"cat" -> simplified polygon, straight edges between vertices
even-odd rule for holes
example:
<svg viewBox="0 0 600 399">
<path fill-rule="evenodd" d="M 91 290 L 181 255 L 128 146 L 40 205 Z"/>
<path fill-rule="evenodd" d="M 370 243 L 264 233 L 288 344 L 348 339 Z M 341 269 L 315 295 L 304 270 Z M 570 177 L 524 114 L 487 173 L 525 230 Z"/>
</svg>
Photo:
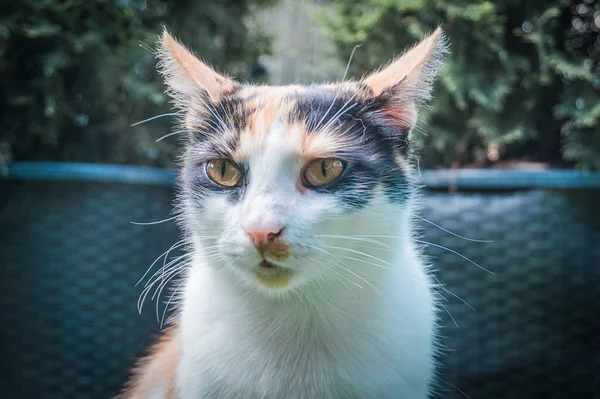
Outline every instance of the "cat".
<svg viewBox="0 0 600 399">
<path fill-rule="evenodd" d="M 119 398 L 244 399 L 272 398 L 277 399 L 428 398 L 435 384 L 436 323 L 437 313 L 433 280 L 413 237 L 416 196 L 415 175 L 409 136 L 416 123 L 418 106 L 429 99 L 448 42 L 439 28 L 387 66 L 359 80 L 332 84 L 275 86 L 241 84 L 214 71 L 164 30 L 159 41 L 159 68 L 180 115 L 187 136 L 179 182 L 179 222 L 191 246 L 178 312 L 168 329 L 140 363 Z"/>
</svg>

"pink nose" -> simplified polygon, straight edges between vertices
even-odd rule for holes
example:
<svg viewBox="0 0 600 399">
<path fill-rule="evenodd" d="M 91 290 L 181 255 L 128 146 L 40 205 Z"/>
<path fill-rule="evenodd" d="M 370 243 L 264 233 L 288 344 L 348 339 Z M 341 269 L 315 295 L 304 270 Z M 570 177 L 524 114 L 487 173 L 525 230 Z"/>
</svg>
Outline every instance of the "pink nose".
<svg viewBox="0 0 600 399">
<path fill-rule="evenodd" d="M 271 226 L 266 226 L 259 229 L 251 230 L 248 233 L 257 249 L 261 250 L 273 242 L 280 237 L 283 231 L 283 227 L 276 225 Z"/>
</svg>

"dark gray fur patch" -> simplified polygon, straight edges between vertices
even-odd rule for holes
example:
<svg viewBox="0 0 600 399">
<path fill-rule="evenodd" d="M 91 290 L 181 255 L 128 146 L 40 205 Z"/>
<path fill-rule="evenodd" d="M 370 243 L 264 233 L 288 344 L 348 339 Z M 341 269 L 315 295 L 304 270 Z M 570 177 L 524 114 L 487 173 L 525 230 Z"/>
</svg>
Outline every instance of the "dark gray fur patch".
<svg viewBox="0 0 600 399">
<path fill-rule="evenodd" d="M 342 176 L 333 184 L 313 190 L 330 193 L 339 197 L 342 202 L 352 209 L 359 209 L 367 205 L 376 187 L 382 185 L 385 193 L 392 202 L 404 203 L 412 191 L 409 181 L 395 159 L 396 155 L 400 155 L 406 158 L 410 153 L 407 132 L 399 131 L 384 115 L 381 111 L 386 104 L 379 98 L 372 98 L 367 87 L 351 91 L 336 91 L 335 89 L 316 86 L 307 92 L 294 97 L 297 107 L 289 115 L 290 121 L 306 121 L 309 129 L 309 134 L 319 134 L 319 129 L 328 124 L 335 124 L 336 131 L 342 132 L 349 146 L 333 155 L 347 161 L 347 167 Z"/>
<path fill-rule="evenodd" d="M 391 202 L 402 203 L 408 199 L 412 191 L 411 186 L 401 167 L 395 160 L 396 156 L 400 155 L 406 158 L 410 153 L 407 131 L 400 131 L 387 119 L 382 111 L 386 104 L 385 98 L 373 97 L 368 87 L 356 83 L 356 90 L 339 90 L 318 86 L 310 86 L 306 92 L 291 94 L 288 100 L 295 104 L 288 116 L 289 123 L 306 122 L 309 134 L 319 134 L 319 129 L 328 124 L 343 134 L 350 145 L 332 155 L 346 161 L 346 167 L 342 175 L 332 184 L 310 190 L 336 196 L 342 205 L 349 210 L 357 210 L 366 206 L 371 199 L 376 188 L 381 187 Z M 245 127 L 249 113 L 245 100 L 239 97 L 237 89 L 223 97 L 219 103 L 213 105 L 212 112 L 206 112 L 207 126 L 218 126 L 224 122 L 231 131 L 239 132 Z M 236 202 L 242 199 L 245 192 L 245 183 L 239 187 L 229 188 L 220 186 L 208 179 L 202 165 L 187 165 L 189 178 L 185 185 L 200 198 L 211 193 L 226 193 L 230 202 Z M 222 146 L 224 138 L 216 132 L 193 139 L 191 145 L 200 145 L 219 157 L 230 158 L 229 154 L 222 153 L 222 148 L 237 148 L 239 135 L 228 135 L 226 146 Z M 252 173 L 243 165 L 239 165 L 249 179 Z"/>
</svg>

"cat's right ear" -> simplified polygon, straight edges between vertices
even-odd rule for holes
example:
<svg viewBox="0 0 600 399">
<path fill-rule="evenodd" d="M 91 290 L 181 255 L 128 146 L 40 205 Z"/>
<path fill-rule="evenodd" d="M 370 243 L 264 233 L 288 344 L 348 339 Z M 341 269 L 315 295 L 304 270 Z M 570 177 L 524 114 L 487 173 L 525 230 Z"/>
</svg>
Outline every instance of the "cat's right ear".
<svg viewBox="0 0 600 399">
<path fill-rule="evenodd" d="M 168 88 L 168 92 L 176 101 L 180 105 L 185 106 L 195 94 L 206 93 L 214 102 L 224 93 L 233 90 L 236 84 L 233 80 L 218 73 L 203 62 L 174 38 L 164 29 L 159 41 L 157 52 L 159 60 L 158 68 L 165 81 Z"/>
<path fill-rule="evenodd" d="M 429 100 L 435 79 L 442 66 L 443 56 L 448 52 L 447 41 L 441 29 L 439 28 L 408 50 L 386 67 L 366 77 L 362 81 L 369 88 L 380 103 L 384 114 L 397 129 L 402 132 L 410 132 L 417 122 L 417 109 L 419 104 Z"/>
</svg>

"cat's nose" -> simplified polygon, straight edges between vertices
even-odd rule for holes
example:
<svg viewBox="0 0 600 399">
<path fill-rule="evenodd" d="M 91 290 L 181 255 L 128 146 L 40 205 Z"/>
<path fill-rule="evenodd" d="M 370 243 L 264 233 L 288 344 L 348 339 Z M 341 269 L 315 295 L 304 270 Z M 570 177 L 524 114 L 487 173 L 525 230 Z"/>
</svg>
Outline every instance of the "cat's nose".
<svg viewBox="0 0 600 399">
<path fill-rule="evenodd" d="M 277 223 L 270 223 L 268 224 L 263 224 L 255 225 L 246 230 L 247 233 L 252 242 L 261 256 L 266 259 L 272 259 L 278 261 L 285 261 L 291 252 L 290 248 L 282 235 L 284 231 L 284 227 Z"/>
<path fill-rule="evenodd" d="M 283 231 L 283 227 L 279 225 L 272 225 L 268 226 L 261 226 L 261 228 L 254 229 L 247 231 L 257 249 L 261 249 L 270 244 L 280 237 Z"/>
</svg>

